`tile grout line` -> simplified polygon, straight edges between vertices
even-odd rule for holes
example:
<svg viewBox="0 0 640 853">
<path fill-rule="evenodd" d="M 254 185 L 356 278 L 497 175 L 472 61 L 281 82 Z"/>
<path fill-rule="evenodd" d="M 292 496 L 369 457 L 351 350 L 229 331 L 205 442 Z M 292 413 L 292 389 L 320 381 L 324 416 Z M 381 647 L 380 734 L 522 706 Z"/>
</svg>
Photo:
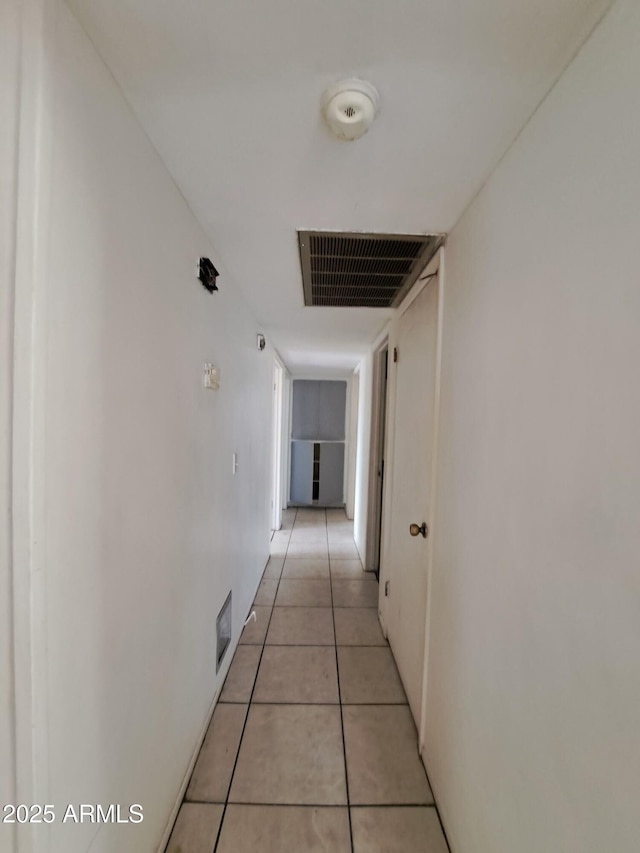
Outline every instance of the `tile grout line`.
<svg viewBox="0 0 640 853">
<path fill-rule="evenodd" d="M 331 570 L 331 556 L 328 545 L 328 522 L 326 508 L 325 510 L 325 526 L 327 534 L 327 546 L 329 565 L 329 575 L 331 599 L 332 620 L 334 631 L 334 643 L 337 681 L 342 740 L 344 764 L 346 796 L 347 802 L 347 811 L 349 830 L 351 853 L 354 853 L 353 832 L 352 825 L 347 764 L 343 709 L 340 682 L 340 673 L 338 659 L 338 648 L 335 621 L 335 613 L 333 595 L 333 588 Z"/>
<path fill-rule="evenodd" d="M 408 706 L 408 702 L 346 702 L 342 703 L 338 702 L 318 702 L 300 701 L 296 702 L 279 700 L 260 701 L 252 700 L 252 704 L 264 706 L 291 706 L 296 705 L 307 707 L 325 707 L 334 708 L 341 704 L 346 707 L 363 707 L 367 708 L 374 707 L 404 707 Z M 236 701 L 220 703 L 226 705 L 244 705 L 248 703 Z M 318 647 L 301 647 L 304 648 L 331 648 L 328 646 L 320 646 Z"/>
<path fill-rule="evenodd" d="M 434 800 L 433 807 L 438 820 L 447 849 L 448 853 L 451 853 L 452 848 L 451 847 L 449 841 L 440 813 L 439 809 L 435 801 L 435 795 Z M 432 790 L 432 797 L 433 795 L 433 788 Z"/>
<path fill-rule="evenodd" d="M 389 648 L 388 644 L 360 643 L 362 644 L 350 643 L 342 643 L 338 644 L 334 643 L 271 643 L 267 645 L 278 647 L 287 647 L 291 646 L 295 647 L 312 648 L 325 648 L 334 645 L 338 645 L 342 648 L 349 648 L 353 649 L 360 648 L 378 649 Z M 260 643 L 244 643 L 244 647 L 253 647 L 263 645 Z M 235 701 L 227 704 L 246 704 L 244 703 Z M 323 608 L 314 608 L 317 609 L 332 609 L 328 607 Z M 356 608 L 347 608 L 350 610 Z M 287 609 L 281 607 L 280 609 Z"/>
<path fill-rule="evenodd" d="M 229 797 L 248 721 L 259 672 L 266 645 L 266 641 L 274 610 L 285 561 L 298 512 L 296 507 L 296 512 L 291 529 L 283 561 L 283 565 L 278 579 L 270 615 L 261 649 L 255 676 L 251 692 L 247 706 L 247 710 L 228 786 L 221 819 L 212 853 L 216 853 L 222 832 L 226 815 L 227 808 L 229 804 Z M 264 577 L 264 572 L 260 582 L 261 583 Z"/>
<path fill-rule="evenodd" d="M 310 809 L 327 809 L 340 810 L 347 807 L 341 805 L 337 805 L 332 803 L 324 803 L 274 802 L 257 802 L 244 801 L 240 802 L 233 802 L 229 805 L 256 807 Z M 407 802 L 397 803 L 383 803 L 374 802 L 370 803 L 362 803 L 354 804 L 350 807 L 352 810 L 365 809 L 388 809 L 431 808 L 437 812 L 437 808 L 434 803 Z M 216 803 L 206 800 L 188 800 L 187 804 L 214 806 L 222 806 L 222 803 Z"/>
</svg>

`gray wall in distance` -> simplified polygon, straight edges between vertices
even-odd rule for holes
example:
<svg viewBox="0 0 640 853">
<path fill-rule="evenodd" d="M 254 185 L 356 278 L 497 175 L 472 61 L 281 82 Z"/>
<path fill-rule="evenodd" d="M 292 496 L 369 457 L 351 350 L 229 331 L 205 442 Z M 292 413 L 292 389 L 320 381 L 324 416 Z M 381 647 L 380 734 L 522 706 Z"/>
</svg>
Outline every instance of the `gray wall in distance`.
<svg viewBox="0 0 640 853">
<path fill-rule="evenodd" d="M 340 505 L 344 504 L 344 455 L 345 447 L 344 443 L 323 443 L 320 448 L 320 470 L 319 505 L 323 506 Z"/>
<path fill-rule="evenodd" d="M 347 386 L 346 381 L 315 380 L 293 380 L 292 438 L 306 440 L 345 441 L 346 390 Z"/>
<path fill-rule="evenodd" d="M 290 500 L 292 504 L 312 504 L 313 455 L 313 443 L 305 441 L 291 441 L 291 467 Z"/>
</svg>

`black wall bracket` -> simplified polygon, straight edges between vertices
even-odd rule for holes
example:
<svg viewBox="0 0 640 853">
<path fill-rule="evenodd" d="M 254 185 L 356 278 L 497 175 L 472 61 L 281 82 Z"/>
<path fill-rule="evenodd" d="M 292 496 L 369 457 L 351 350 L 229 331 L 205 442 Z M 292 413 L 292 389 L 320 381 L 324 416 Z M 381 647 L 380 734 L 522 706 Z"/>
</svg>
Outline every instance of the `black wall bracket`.
<svg viewBox="0 0 640 853">
<path fill-rule="evenodd" d="M 219 274 L 215 267 L 209 258 L 201 257 L 199 261 L 198 277 L 205 289 L 211 293 L 218 290 L 216 281 Z"/>
</svg>

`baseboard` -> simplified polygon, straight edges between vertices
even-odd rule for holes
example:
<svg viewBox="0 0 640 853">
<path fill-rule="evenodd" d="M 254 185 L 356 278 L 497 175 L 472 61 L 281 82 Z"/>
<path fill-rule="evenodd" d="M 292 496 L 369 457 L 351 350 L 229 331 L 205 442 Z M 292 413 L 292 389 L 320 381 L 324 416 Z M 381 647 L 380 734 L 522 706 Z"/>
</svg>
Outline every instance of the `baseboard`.
<svg viewBox="0 0 640 853">
<path fill-rule="evenodd" d="M 451 839 L 451 835 L 447 827 L 450 825 L 446 815 L 444 814 L 440 805 L 439 805 L 437 793 L 434 787 L 429 773 L 427 764 L 424 753 L 424 748 L 420 753 L 420 757 L 424 766 L 438 816 L 448 848 L 450 853 L 457 853 L 457 851 L 454 847 Z"/>
<path fill-rule="evenodd" d="M 213 699 L 206 717 L 204 725 L 200 733 L 194 750 L 191 757 L 180 786 L 177 798 L 172 809 L 159 846 L 156 853 L 164 853 L 170 837 L 187 789 L 194 768 L 199 755 L 217 703 L 221 690 L 221 685 L 214 695 Z M 237 647 L 238 641 L 235 642 Z"/>
</svg>

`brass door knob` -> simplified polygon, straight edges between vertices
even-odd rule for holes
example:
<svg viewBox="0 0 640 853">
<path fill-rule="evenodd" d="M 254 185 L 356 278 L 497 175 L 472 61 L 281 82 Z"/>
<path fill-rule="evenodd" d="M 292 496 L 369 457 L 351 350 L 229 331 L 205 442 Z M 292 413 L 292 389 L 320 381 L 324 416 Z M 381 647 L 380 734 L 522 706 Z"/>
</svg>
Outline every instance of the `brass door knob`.
<svg viewBox="0 0 640 853">
<path fill-rule="evenodd" d="M 424 522 L 420 525 L 414 523 L 410 525 L 410 532 L 411 536 L 416 537 L 420 534 L 423 538 L 427 538 L 428 534 L 428 525 Z"/>
</svg>

